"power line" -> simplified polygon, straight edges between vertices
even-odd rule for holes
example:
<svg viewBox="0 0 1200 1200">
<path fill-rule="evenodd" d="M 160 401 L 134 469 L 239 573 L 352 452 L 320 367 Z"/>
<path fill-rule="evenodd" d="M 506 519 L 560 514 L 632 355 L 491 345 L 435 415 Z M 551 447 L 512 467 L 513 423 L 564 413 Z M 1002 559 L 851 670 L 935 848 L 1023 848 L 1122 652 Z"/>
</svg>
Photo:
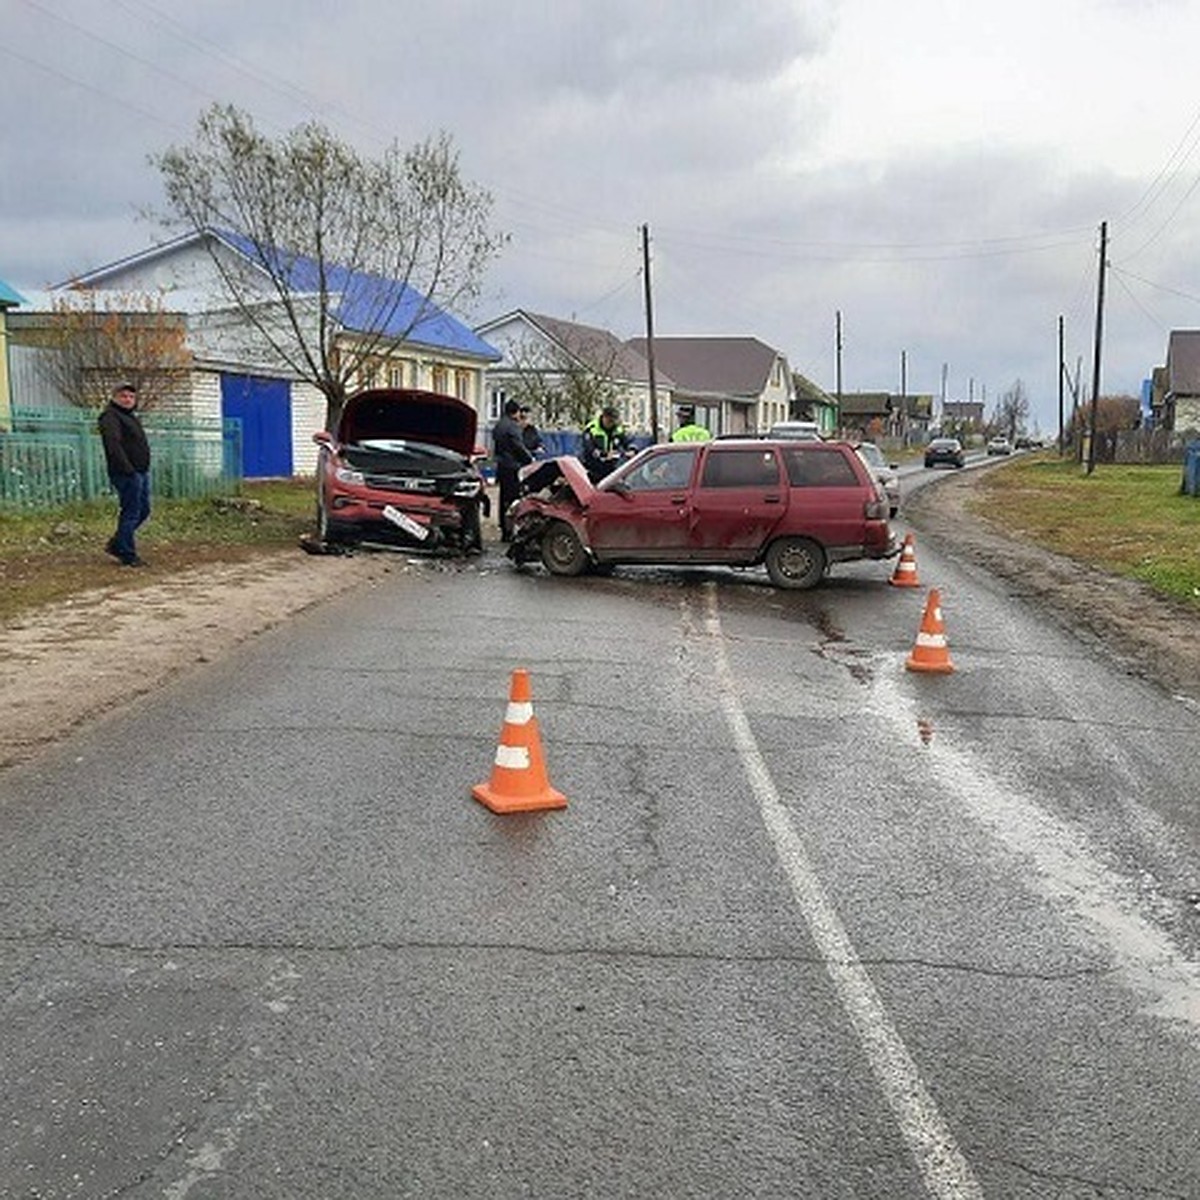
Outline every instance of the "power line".
<svg viewBox="0 0 1200 1200">
<path fill-rule="evenodd" d="M 1111 269 L 1118 275 L 1122 275 L 1156 289 L 1200 304 L 1200 297 L 1153 281 L 1114 265 Z"/>
<path fill-rule="evenodd" d="M 133 103 L 125 97 L 78 78 L 48 64 L 13 50 L 0 42 L 0 52 L 76 87 L 93 93 L 119 106 L 178 132 L 182 128 L 175 122 L 163 116 L 162 112 L 155 112 Z"/>
</svg>

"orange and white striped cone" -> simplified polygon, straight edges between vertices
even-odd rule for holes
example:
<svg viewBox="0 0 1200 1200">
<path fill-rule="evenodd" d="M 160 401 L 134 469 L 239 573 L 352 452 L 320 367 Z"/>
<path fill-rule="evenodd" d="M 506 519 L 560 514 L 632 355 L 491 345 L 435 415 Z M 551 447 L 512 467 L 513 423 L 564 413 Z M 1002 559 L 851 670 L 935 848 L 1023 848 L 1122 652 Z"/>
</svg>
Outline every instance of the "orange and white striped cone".
<svg viewBox="0 0 1200 1200">
<path fill-rule="evenodd" d="M 915 540 L 912 533 L 905 534 L 900 556 L 893 574 L 889 581 L 892 586 L 903 587 L 920 587 L 915 552 Z"/>
<path fill-rule="evenodd" d="M 907 670 L 929 673 L 948 674 L 955 670 L 949 656 L 940 606 L 940 595 L 938 589 L 930 589 L 921 624 L 914 647 L 905 663 Z"/>
<path fill-rule="evenodd" d="M 517 669 L 512 672 L 509 700 L 489 781 L 472 787 L 472 795 L 493 812 L 504 813 L 564 808 L 567 802 L 565 797 L 550 786 L 542 751 L 538 723 L 533 714 L 531 688 L 528 670 Z"/>
</svg>

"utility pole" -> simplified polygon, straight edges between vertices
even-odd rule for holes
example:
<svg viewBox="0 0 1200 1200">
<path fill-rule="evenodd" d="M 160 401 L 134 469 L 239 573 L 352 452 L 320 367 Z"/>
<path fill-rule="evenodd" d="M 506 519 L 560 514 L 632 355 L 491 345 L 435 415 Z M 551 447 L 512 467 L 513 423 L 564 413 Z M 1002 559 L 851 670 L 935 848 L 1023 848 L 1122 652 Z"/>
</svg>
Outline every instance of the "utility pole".
<svg viewBox="0 0 1200 1200">
<path fill-rule="evenodd" d="M 660 436 L 654 351 L 654 334 L 648 224 L 642 224 L 642 238 L 647 356 L 652 440 L 657 445 Z"/>
<path fill-rule="evenodd" d="M 1089 440 L 1087 466 L 1086 474 L 1091 475 L 1095 467 L 1095 449 L 1102 352 L 1103 317 L 1107 247 L 1107 222 L 1103 221 L 1100 227 L 1100 255 L 1098 279 L 1092 386 L 1092 406 L 1089 425 Z"/>
<path fill-rule="evenodd" d="M 840 434 L 842 430 L 842 415 L 843 393 L 842 366 L 843 343 L 842 328 L 842 317 L 841 310 L 836 310 L 836 350 L 835 379 L 837 408 L 835 428 Z"/>
<path fill-rule="evenodd" d="M 908 417 L 907 394 L 907 352 L 902 349 L 900 362 L 901 396 L 901 431 L 902 445 L 908 447 Z"/>
<path fill-rule="evenodd" d="M 945 408 L 947 401 L 948 373 L 948 363 L 943 362 L 941 369 L 940 390 L 940 409 L 938 425 L 939 430 L 942 434 L 946 434 L 945 423 Z"/>
<path fill-rule="evenodd" d="M 1064 403 L 1065 399 L 1064 388 L 1065 363 L 1064 358 L 1065 347 L 1064 318 L 1061 314 L 1058 319 L 1058 455 L 1061 459 L 1064 454 Z"/>
</svg>

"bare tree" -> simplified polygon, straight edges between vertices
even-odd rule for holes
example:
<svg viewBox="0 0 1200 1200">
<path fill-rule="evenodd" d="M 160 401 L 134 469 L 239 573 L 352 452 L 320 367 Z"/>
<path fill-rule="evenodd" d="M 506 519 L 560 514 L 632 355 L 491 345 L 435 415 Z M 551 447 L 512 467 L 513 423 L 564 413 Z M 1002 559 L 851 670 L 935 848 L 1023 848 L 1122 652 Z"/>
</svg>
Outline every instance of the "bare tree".
<svg viewBox="0 0 1200 1200">
<path fill-rule="evenodd" d="M 41 370 L 67 404 L 96 410 L 104 406 L 117 383 L 130 382 L 139 389 L 139 406 L 147 411 L 159 406 L 184 385 L 194 359 L 187 345 L 184 317 L 166 311 L 161 297 L 138 293 L 101 293 L 77 288 L 54 296 L 53 313 L 39 327 L 22 332 L 20 341 L 46 350 Z"/>
<path fill-rule="evenodd" d="M 512 398 L 533 408 L 544 427 L 582 429 L 604 406 L 611 405 L 621 408 L 622 390 L 613 377 L 617 357 L 615 348 L 591 346 L 588 362 L 560 347 L 549 348 L 520 341 L 509 348 L 509 356 L 515 373 L 511 385 Z"/>
<path fill-rule="evenodd" d="M 193 143 L 172 147 L 152 160 L 162 173 L 169 212 L 159 220 L 176 231 L 231 233 L 243 241 L 248 261 L 239 261 L 213 238 L 205 239 L 228 299 L 282 363 L 325 394 L 330 423 L 336 420 L 354 378 L 404 343 L 415 328 L 437 308 L 450 311 L 477 294 L 483 270 L 507 239 L 490 229 L 491 196 L 462 179 L 452 141 L 445 133 L 402 151 L 395 142 L 376 159 L 364 157 L 317 122 L 302 125 L 274 140 L 259 132 L 248 115 L 231 106 L 215 105 L 200 116 Z"/>
<path fill-rule="evenodd" d="M 1027 392 L 1022 380 L 1018 379 L 1001 396 L 992 415 L 992 432 L 1006 436 L 1011 441 L 1015 440 L 1018 432 L 1024 429 L 1030 413 L 1030 404 Z"/>
</svg>

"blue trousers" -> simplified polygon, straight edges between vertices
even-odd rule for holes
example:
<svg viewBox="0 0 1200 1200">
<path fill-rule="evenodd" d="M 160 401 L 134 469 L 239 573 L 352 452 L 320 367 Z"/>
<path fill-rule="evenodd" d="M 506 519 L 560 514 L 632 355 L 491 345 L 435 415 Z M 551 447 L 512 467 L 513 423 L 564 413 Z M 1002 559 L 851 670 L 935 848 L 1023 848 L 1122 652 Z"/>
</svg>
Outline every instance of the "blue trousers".
<svg viewBox="0 0 1200 1200">
<path fill-rule="evenodd" d="M 110 482 L 119 497 L 119 510 L 117 528 L 113 543 L 118 557 L 125 561 L 129 561 L 137 557 L 135 538 L 136 531 L 150 515 L 150 477 L 148 471 L 128 474 L 109 473 Z"/>
</svg>

